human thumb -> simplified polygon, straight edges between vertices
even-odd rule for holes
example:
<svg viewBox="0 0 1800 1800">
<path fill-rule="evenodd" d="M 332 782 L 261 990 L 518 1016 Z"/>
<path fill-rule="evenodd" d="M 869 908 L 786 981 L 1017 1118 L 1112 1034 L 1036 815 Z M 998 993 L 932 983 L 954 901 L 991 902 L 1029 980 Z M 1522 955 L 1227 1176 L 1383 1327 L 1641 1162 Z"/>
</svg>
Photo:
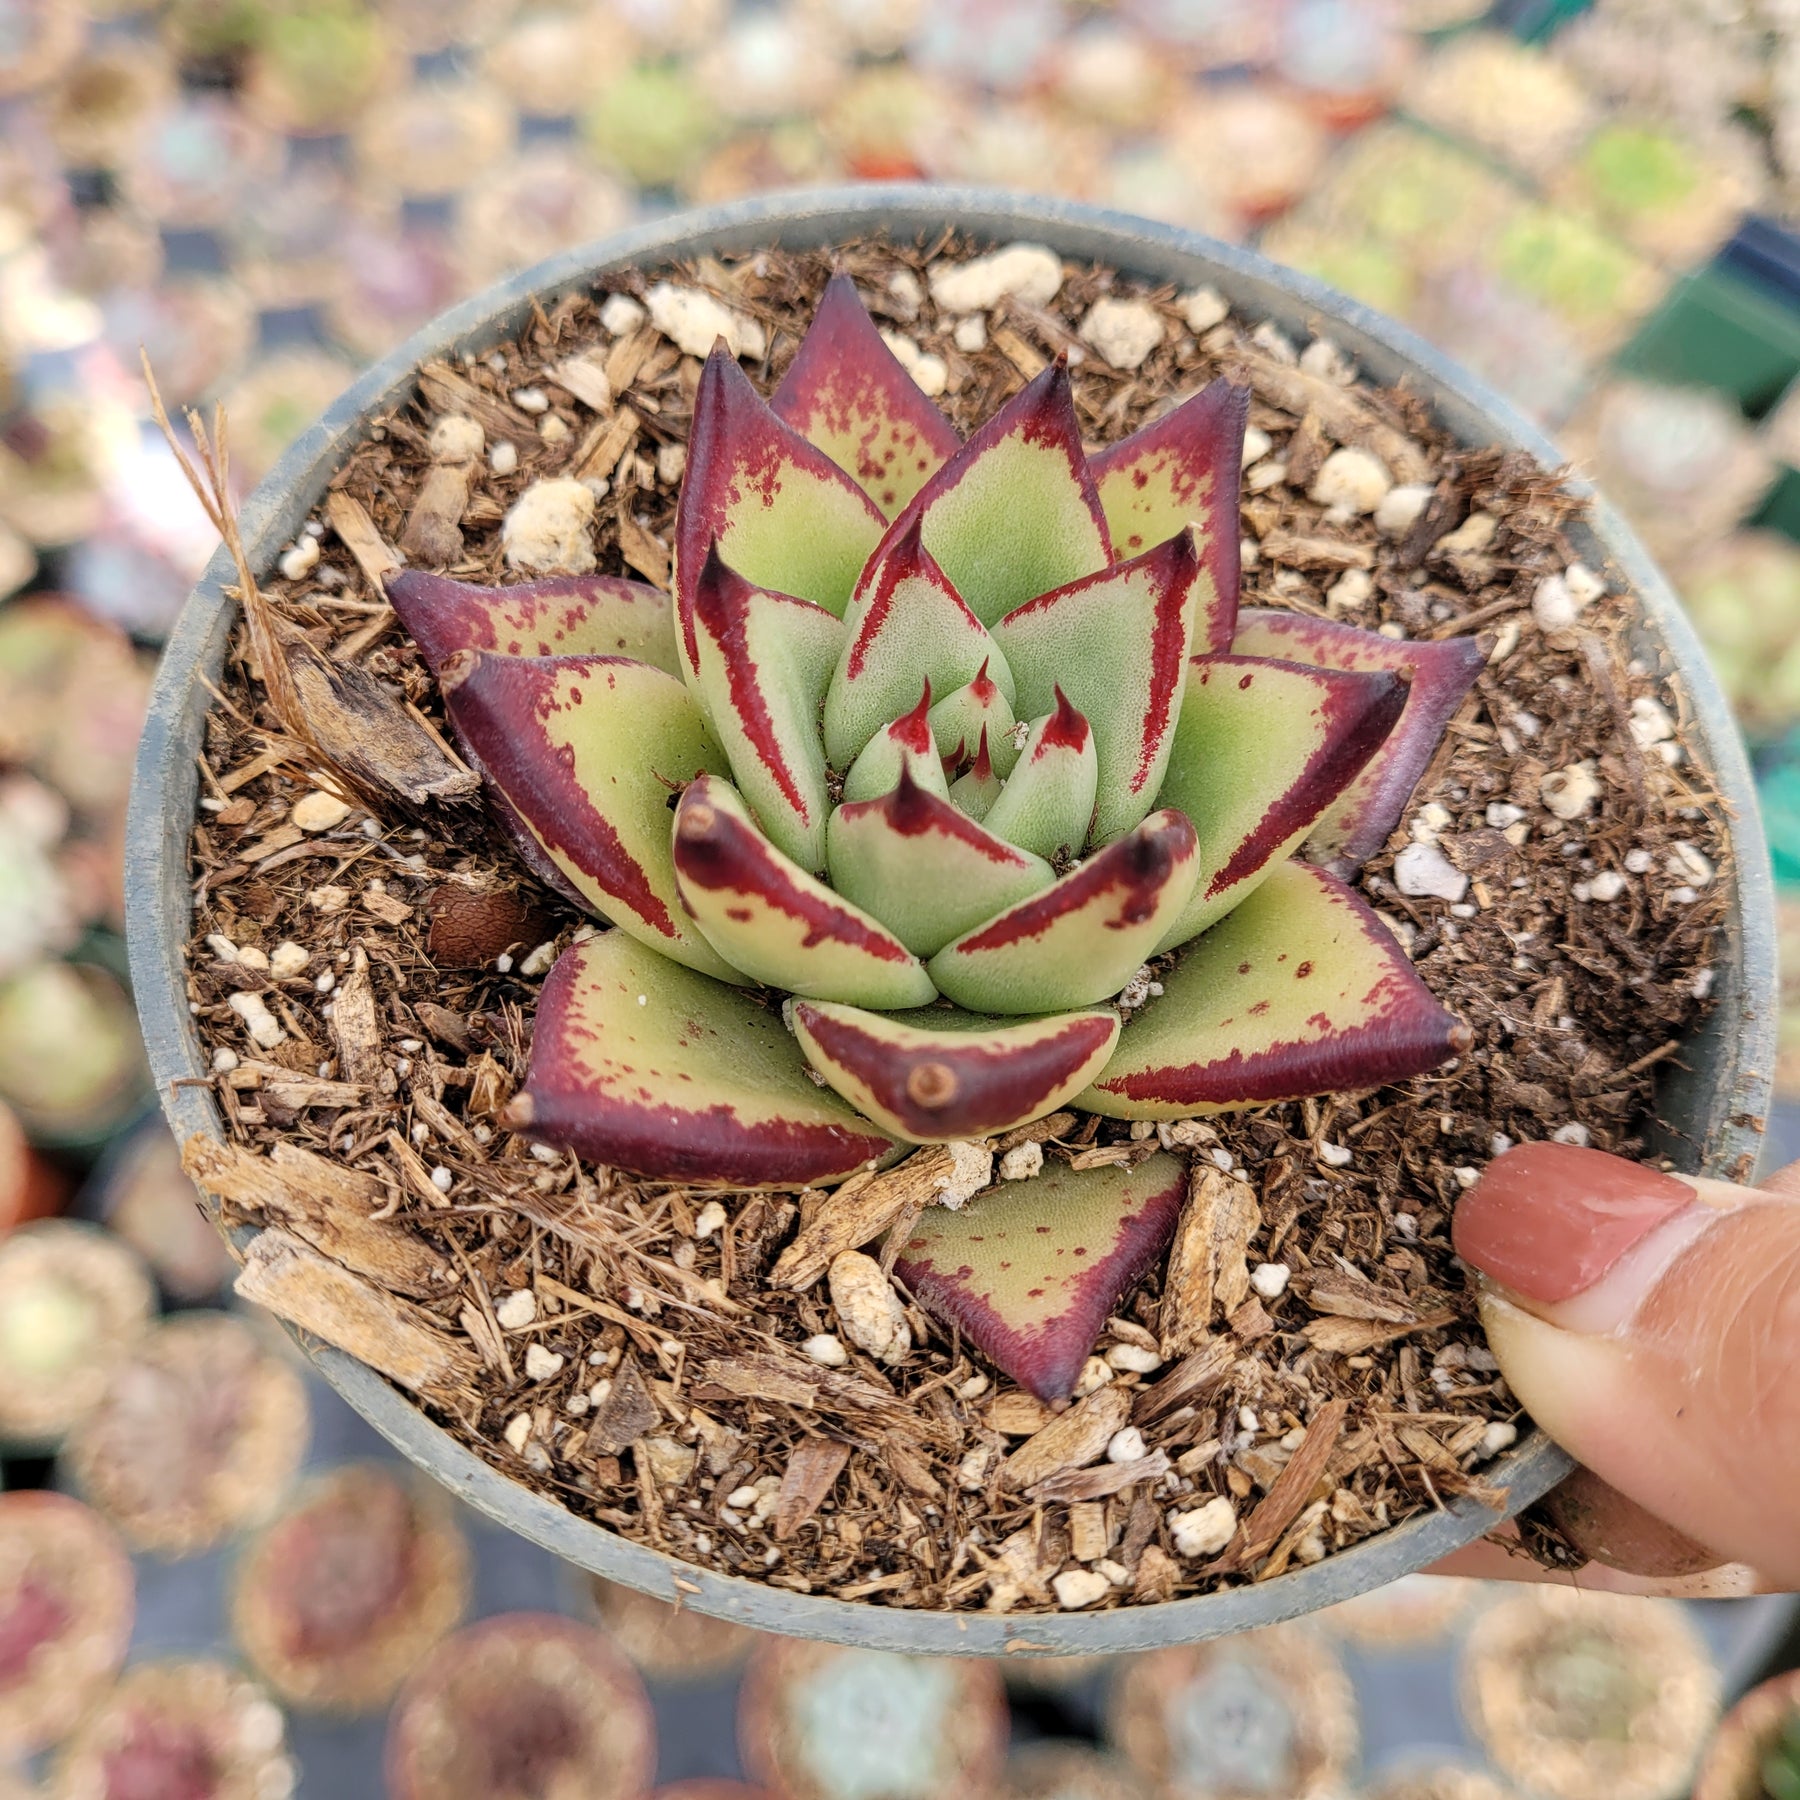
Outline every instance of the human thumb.
<svg viewBox="0 0 1800 1800">
<path fill-rule="evenodd" d="M 1480 1278 L 1480 1308 L 1491 1348 L 1513 1393 L 1541 1427 L 1606 1484 L 1699 1543 L 1783 1586 L 1800 1585 L 1800 1205 L 1783 1193 L 1664 1173 L 1590 1150 L 1545 1143 L 1518 1147 L 1496 1159 L 1457 1209 L 1453 1231 L 1456 1252 Z"/>
</svg>

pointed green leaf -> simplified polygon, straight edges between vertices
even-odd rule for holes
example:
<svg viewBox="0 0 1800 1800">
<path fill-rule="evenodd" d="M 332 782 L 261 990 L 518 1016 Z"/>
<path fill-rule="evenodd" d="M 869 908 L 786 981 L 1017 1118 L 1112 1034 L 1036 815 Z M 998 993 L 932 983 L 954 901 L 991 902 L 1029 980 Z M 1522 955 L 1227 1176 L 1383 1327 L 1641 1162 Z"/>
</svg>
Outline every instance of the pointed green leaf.
<svg viewBox="0 0 1800 1800">
<path fill-rule="evenodd" d="M 928 679 L 914 708 L 871 737 L 846 774 L 841 797 L 850 803 L 871 800 L 894 790 L 905 768 L 917 785 L 929 793 L 945 797 L 949 788 L 929 725 L 931 686 Z"/>
<path fill-rule="evenodd" d="M 961 444 L 957 433 L 894 356 L 867 313 L 850 276 L 838 274 L 827 284 L 802 343 L 770 402 L 772 411 L 854 477 L 886 517 L 892 518 Z"/>
<path fill-rule="evenodd" d="M 1049 863 L 998 839 L 941 795 L 926 790 L 906 774 L 891 791 L 872 800 L 841 805 L 832 816 L 827 837 L 831 882 L 839 893 L 879 916 L 912 952 L 929 957 L 953 938 L 1014 903 L 1049 886 L 1055 877 Z"/>
<path fill-rule="evenodd" d="M 1285 861 L 1224 920 L 1191 946 L 1163 980 L 1164 991 L 1127 1024 L 1111 1063 L 1076 1104 L 1111 1117 L 1173 1118 L 1346 1089 L 1363 1089 L 1421 1074 L 1469 1048 L 1473 1037 L 1427 990 L 1392 934 L 1353 891 L 1321 868 Z"/>
<path fill-rule="evenodd" d="M 1096 746 L 1087 722 L 1057 687 L 1054 711 L 1035 721 L 1010 778 L 983 818 L 990 831 L 1047 859 L 1075 852 L 1087 841 L 1095 809 L 1098 769 Z"/>
<path fill-rule="evenodd" d="M 1388 671 L 1353 673 L 1254 657 L 1229 655 L 1194 657 L 1161 799 L 1197 822 L 1200 875 L 1191 900 L 1158 946 L 1163 952 L 1189 940 L 1238 905 L 1293 850 L 1383 744 L 1407 702 L 1406 683 Z"/>
<path fill-rule="evenodd" d="M 922 1306 L 955 1325 L 995 1366 L 1045 1402 L 1055 1403 L 1071 1396 L 1083 1365 L 1120 1300 L 1161 1255 L 1173 1234 L 1187 1190 L 1187 1169 L 1179 1158 L 1157 1153 L 1129 1169 L 1111 1166 L 1077 1171 L 1052 1162 L 1033 1180 L 1003 1184 L 974 1198 L 959 1210 L 929 1207 L 896 1259 L 895 1272 Z"/>
<path fill-rule="evenodd" d="M 884 520 L 862 489 L 829 458 L 771 412 L 722 344 L 708 358 L 697 390 L 675 532 L 675 613 L 689 669 L 697 668 L 692 616 L 698 582 L 713 547 L 749 582 L 761 588 L 810 600 L 841 619 L 861 570 L 880 539 Z"/>
<path fill-rule="evenodd" d="M 975 760 L 985 739 L 993 773 L 1004 778 L 1017 762 L 1018 748 L 1011 739 L 1016 716 L 1008 697 L 990 677 L 986 662 L 973 678 L 934 704 L 927 720 L 948 774 Z"/>
<path fill-rule="evenodd" d="M 1091 834 L 1096 844 L 1110 841 L 1145 817 L 1157 799 L 1182 696 L 1193 635 L 1198 563 L 1191 534 L 1186 529 L 1149 552 L 1030 600 L 998 622 L 994 635 L 1014 667 L 1018 710 L 1029 718 L 1050 710 L 1055 696 L 1065 693 L 1093 729 L 1098 783 Z"/>
<path fill-rule="evenodd" d="M 645 663 L 600 656 L 520 658 L 467 651 L 451 656 L 440 677 L 451 722 L 538 851 L 588 905 L 641 941 L 695 969 L 728 980 L 742 979 L 694 929 L 678 897 L 669 840 L 669 794 L 701 771 L 725 774 L 727 763 L 683 683 Z"/>
<path fill-rule="evenodd" d="M 1029 1020 L 988 1018 L 941 1008 L 899 1014 L 870 1012 L 851 1006 L 796 1001 L 788 1011 L 801 1048 L 814 1068 L 856 1109 L 896 1135 L 919 1143 L 971 1139 L 1009 1130 L 1055 1110 L 1090 1081 L 1106 1062 L 1118 1037 L 1119 1017 L 1111 1009 L 1060 1013 Z"/>
<path fill-rule="evenodd" d="M 496 654 L 533 657 L 600 653 L 646 662 L 673 675 L 680 673 L 670 596 L 639 582 L 604 576 L 557 576 L 500 587 L 482 587 L 423 570 L 396 569 L 385 580 L 386 595 L 434 674 L 458 650 L 480 650 Z"/>
<path fill-rule="evenodd" d="M 526 1084 L 509 1108 L 505 1123 L 529 1136 L 653 1180 L 783 1187 L 833 1183 L 892 1153 L 890 1138 L 813 1080 L 798 1046 L 775 1014 L 746 994 L 686 970 L 614 931 L 569 948 L 553 967 L 540 994 Z"/>
<path fill-rule="evenodd" d="M 859 587 L 847 614 L 844 645 L 824 698 L 823 731 L 826 754 L 833 767 L 847 768 L 879 729 L 913 704 L 924 681 L 937 693 L 949 693 L 972 681 L 978 671 L 987 670 L 1010 700 L 1013 681 L 1002 653 L 922 546 L 916 521 L 873 567 L 870 579 Z"/>
<path fill-rule="evenodd" d="M 982 725 L 975 759 L 968 769 L 951 784 L 949 798 L 954 806 L 973 820 L 984 821 L 1004 789 L 1004 783 L 996 768 L 990 750 L 989 727 Z M 1010 734 L 1005 741 L 1010 745 Z"/>
<path fill-rule="evenodd" d="M 1103 567 L 1111 560 L 1110 542 L 1083 451 L 1066 370 L 1060 362 L 1049 367 L 995 414 L 932 478 L 897 519 L 880 547 L 883 556 L 919 518 L 925 545 L 976 616 L 988 627 L 1029 598 Z"/>
<path fill-rule="evenodd" d="M 1117 993 L 1148 956 L 1186 902 L 1198 873 L 1194 826 L 1180 813 L 1165 810 L 1155 814 L 1045 889 L 953 942 L 929 960 L 928 968 L 943 995 L 965 1009 L 1012 1015 L 1092 1005 Z"/>
<path fill-rule="evenodd" d="M 1339 670 L 1392 672 L 1410 683 L 1406 705 L 1387 740 L 1321 818 L 1304 846 L 1307 857 L 1348 875 L 1386 842 L 1439 744 L 1444 730 L 1483 667 L 1482 652 L 1471 636 L 1432 642 L 1396 640 L 1343 624 L 1276 610 L 1248 609 L 1239 619 L 1234 649 L 1244 654 L 1273 657 Z"/>
<path fill-rule="evenodd" d="M 1203 571 L 1196 611 L 1195 648 L 1219 653 L 1231 647 L 1240 587 L 1240 534 L 1238 508 L 1243 442 L 1248 415 L 1249 391 L 1219 378 L 1181 406 L 1091 459 L 1090 466 L 1118 555 L 1134 557 L 1189 525 L 1193 528 Z"/>
<path fill-rule="evenodd" d="M 703 775 L 686 788 L 674 816 L 673 857 L 680 898 L 705 938 L 729 964 L 758 981 L 805 996 L 884 1008 L 922 1006 L 935 997 L 935 989 L 919 960 L 878 920 L 842 898 L 780 852 L 763 836 L 738 793 L 726 781 Z"/>
<path fill-rule="evenodd" d="M 824 836 L 829 807 L 826 766 L 816 726 L 820 697 L 845 635 L 841 621 L 808 601 L 756 587 L 727 566 L 715 550 L 697 583 L 693 619 L 698 660 L 694 686 L 739 784 L 768 837 L 803 867 L 814 870 L 824 867 Z"/>
</svg>

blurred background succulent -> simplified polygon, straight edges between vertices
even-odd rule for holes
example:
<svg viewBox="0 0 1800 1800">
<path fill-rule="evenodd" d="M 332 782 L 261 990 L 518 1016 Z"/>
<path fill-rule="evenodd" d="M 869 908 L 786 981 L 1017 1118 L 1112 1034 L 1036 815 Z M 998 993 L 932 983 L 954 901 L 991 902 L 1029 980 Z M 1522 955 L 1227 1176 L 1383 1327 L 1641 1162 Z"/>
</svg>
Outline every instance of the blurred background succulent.
<svg viewBox="0 0 1800 1800">
<path fill-rule="evenodd" d="M 677 518 L 673 592 L 580 572 L 482 590 L 418 570 L 390 579 L 392 601 L 442 682 L 451 719 L 533 869 L 618 929 L 571 944 L 546 980 L 515 1128 L 649 1178 L 742 1186 L 832 1184 L 916 1144 L 980 1140 L 1070 1104 L 1119 1119 L 1170 1119 L 1406 1078 L 1441 1064 L 1469 1041 L 1344 875 L 1384 841 L 1481 660 L 1472 642 L 1411 643 L 1296 614 L 1238 610 L 1237 496 L 1248 395 L 1219 380 L 1102 454 L 1084 454 L 1066 370 L 1052 363 L 963 443 L 882 340 L 848 277 L 837 277 L 771 403 L 764 403 L 722 340 L 702 373 Z M 1057 1193 L 1044 1254 L 1079 1253 L 1109 1303 L 1164 1242 L 1180 1200 L 1179 1164 L 1095 1170 Z M 961 1238 L 931 1251 L 962 1276 L 926 1282 L 945 1309 L 998 1271 Z M 539 550 L 516 532 L 510 556 L 529 568 Z M 779 1015 L 756 989 L 789 996 Z"/>
</svg>

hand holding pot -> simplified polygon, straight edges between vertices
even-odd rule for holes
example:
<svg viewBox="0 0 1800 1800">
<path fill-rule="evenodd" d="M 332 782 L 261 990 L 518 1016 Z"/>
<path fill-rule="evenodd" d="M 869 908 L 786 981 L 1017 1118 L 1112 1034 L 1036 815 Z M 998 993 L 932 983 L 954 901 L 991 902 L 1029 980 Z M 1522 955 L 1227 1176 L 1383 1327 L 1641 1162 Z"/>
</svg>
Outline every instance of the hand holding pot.
<svg viewBox="0 0 1800 1800">
<path fill-rule="evenodd" d="M 1586 1149 L 1541 1142 L 1499 1156 L 1457 1211 L 1455 1248 L 1480 1281 L 1482 1320 L 1507 1382 L 1531 1417 L 1585 1466 L 1545 1502 L 1559 1528 L 1588 1556 L 1611 1569 L 1668 1581 L 1741 1561 L 1771 1585 L 1800 1588 L 1800 1387 L 1791 1376 L 1800 1332 L 1800 1163 L 1753 1189 L 1696 1177 L 1677 1177 Z M 1454 1573 L 1510 1574 L 1522 1565 L 1480 1544 L 1451 1560 Z"/>
</svg>

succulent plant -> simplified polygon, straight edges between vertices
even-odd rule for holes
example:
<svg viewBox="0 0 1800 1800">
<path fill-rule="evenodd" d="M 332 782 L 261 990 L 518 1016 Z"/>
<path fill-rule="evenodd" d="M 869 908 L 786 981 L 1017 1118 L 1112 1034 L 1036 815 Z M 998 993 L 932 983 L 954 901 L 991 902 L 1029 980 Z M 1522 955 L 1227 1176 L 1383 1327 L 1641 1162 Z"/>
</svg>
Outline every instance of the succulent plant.
<svg viewBox="0 0 1800 1800">
<path fill-rule="evenodd" d="M 1248 396 L 1218 380 L 1108 451 L 1084 453 L 1067 370 L 1052 364 L 964 442 L 917 389 L 840 276 L 768 404 L 721 343 L 700 374 L 676 530 L 673 595 L 609 576 L 554 577 L 486 590 L 417 570 L 390 579 L 392 602 L 440 679 L 451 721 L 533 871 L 617 927 L 565 950 L 542 988 L 529 1076 L 509 1118 L 532 1136 L 650 1178 L 737 1186 L 831 1184 L 919 1143 L 983 1138 L 1070 1105 L 1120 1119 L 1173 1119 L 1409 1077 L 1467 1048 L 1467 1030 L 1436 1003 L 1385 926 L 1342 877 L 1384 842 L 1480 662 L 1471 642 L 1408 643 L 1299 614 L 1238 609 L 1237 491 Z M 1112 1170 L 1090 1191 L 1060 1197 L 1055 1247 L 1085 1256 L 1090 1232 L 1114 1276 L 1140 1271 L 1174 1222 L 1154 1172 Z M 992 1257 L 963 1229 L 949 1270 Z"/>
<path fill-rule="evenodd" d="M 1786 1717 L 1764 1754 L 1760 1767 L 1762 1790 L 1766 1800 L 1800 1800 L 1800 1710 Z"/>
</svg>

